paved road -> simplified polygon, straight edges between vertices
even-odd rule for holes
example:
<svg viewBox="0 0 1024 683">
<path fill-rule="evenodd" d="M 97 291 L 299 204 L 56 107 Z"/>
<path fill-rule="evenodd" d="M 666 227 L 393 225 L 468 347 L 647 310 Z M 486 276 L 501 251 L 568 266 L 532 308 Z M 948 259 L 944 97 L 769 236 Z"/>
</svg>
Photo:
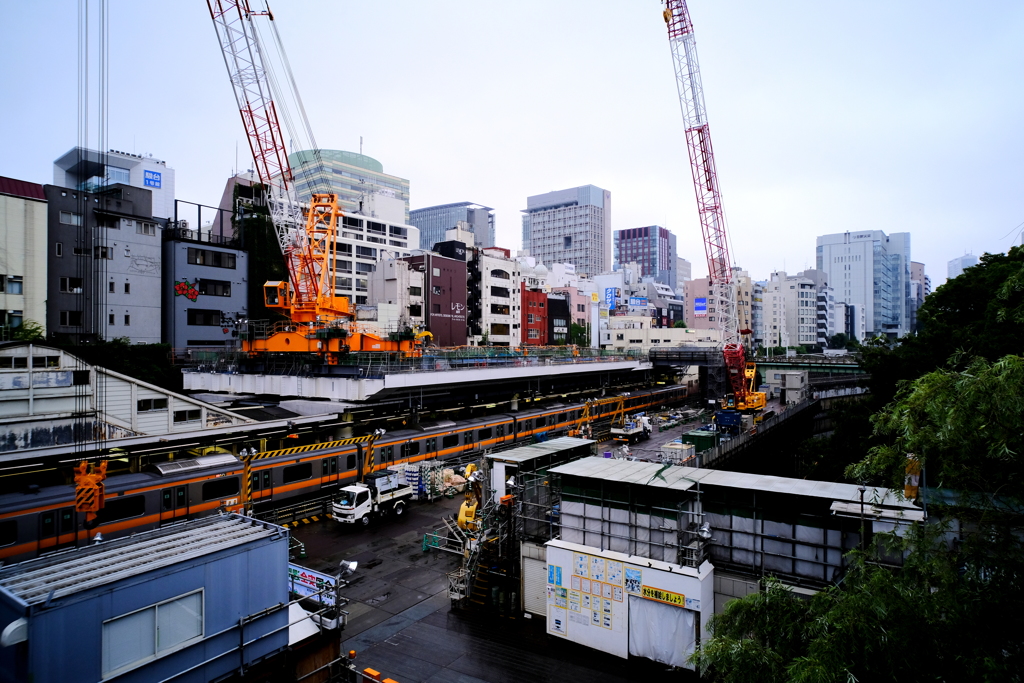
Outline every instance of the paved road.
<svg viewBox="0 0 1024 683">
<path fill-rule="evenodd" d="M 378 520 L 368 528 L 345 528 L 329 519 L 302 525 L 291 532 L 305 544 L 309 557 L 299 563 L 315 570 L 335 571 L 341 560 L 356 560 L 360 564 L 348 591 L 350 619 L 344 633 L 343 650 L 356 649 L 359 668 L 371 667 L 400 683 L 471 683 L 527 681 L 586 681 L 590 683 L 623 683 L 627 681 L 686 681 L 698 679 L 689 671 L 668 671 L 664 665 L 641 659 L 624 659 L 546 635 L 544 619 L 508 618 L 477 612 L 452 610 L 447 594 L 447 572 L 457 568 L 462 558 L 449 553 L 422 550 L 423 533 L 441 526 L 440 517 L 456 512 L 462 497 L 412 505 L 403 517 Z M 668 441 L 679 434 L 674 430 L 660 434 Z"/>
</svg>

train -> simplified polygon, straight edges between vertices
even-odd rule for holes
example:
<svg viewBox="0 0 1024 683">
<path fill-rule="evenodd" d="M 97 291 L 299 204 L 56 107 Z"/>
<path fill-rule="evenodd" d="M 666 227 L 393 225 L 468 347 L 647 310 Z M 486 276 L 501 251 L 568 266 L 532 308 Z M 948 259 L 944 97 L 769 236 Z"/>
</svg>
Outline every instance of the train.
<svg viewBox="0 0 1024 683">
<path fill-rule="evenodd" d="M 123 536 L 223 510 L 242 512 L 244 464 L 234 453 L 219 453 L 197 458 L 170 460 L 149 465 L 144 472 L 113 474 L 104 481 L 105 503 L 95 520 L 86 525 L 86 513 L 75 511 L 75 485 L 58 485 L 0 494 L 0 562 L 10 563 L 90 542 L 99 533 L 104 538 Z M 564 433 L 577 426 L 583 415 L 584 404 L 554 405 L 516 412 L 479 417 L 456 423 L 449 422 L 393 431 L 379 437 L 371 451 L 358 444 L 342 441 L 306 445 L 262 453 L 250 462 L 251 495 L 256 511 L 307 497 L 326 496 L 370 472 L 401 463 L 432 459 L 450 459 Z M 688 387 L 679 385 L 632 392 L 625 397 L 622 409 L 630 413 L 680 403 L 688 398 Z M 600 420 L 618 407 L 612 404 L 600 406 L 590 419 Z"/>
</svg>

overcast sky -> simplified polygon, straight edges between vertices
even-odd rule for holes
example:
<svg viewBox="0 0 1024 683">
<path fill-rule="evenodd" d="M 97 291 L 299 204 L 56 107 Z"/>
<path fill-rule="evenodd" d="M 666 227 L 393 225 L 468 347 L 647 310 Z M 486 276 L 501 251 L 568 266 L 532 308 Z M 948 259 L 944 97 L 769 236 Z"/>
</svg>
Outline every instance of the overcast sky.
<svg viewBox="0 0 1024 683">
<path fill-rule="evenodd" d="M 761 280 L 777 269 L 795 272 L 813 266 L 816 235 L 866 229 L 912 233 L 912 259 L 924 262 L 935 286 L 945 279 L 947 260 L 967 253 L 1001 252 L 1020 240 L 1024 208 L 1024 2 L 960 2 L 692 0 L 690 5 L 734 262 Z M 657 0 L 520 0 L 516 2 L 395 0 L 376 2 L 278 0 L 271 5 L 320 147 L 362 151 L 411 183 L 411 208 L 469 200 L 496 208 L 499 246 L 520 248 L 520 216 L 528 195 L 591 183 L 611 191 L 613 230 L 659 224 L 678 235 L 679 255 L 694 262 L 694 277 L 707 274 L 667 38 Z M 109 148 L 153 154 L 175 169 L 178 198 L 215 205 L 233 168 L 250 168 L 244 135 L 206 4 L 199 0 L 158 3 L 111 0 Z M 77 142 L 77 2 L 6 2 L 0 32 L 0 122 L 0 174 L 40 183 L 52 183 L 52 162 Z"/>
</svg>

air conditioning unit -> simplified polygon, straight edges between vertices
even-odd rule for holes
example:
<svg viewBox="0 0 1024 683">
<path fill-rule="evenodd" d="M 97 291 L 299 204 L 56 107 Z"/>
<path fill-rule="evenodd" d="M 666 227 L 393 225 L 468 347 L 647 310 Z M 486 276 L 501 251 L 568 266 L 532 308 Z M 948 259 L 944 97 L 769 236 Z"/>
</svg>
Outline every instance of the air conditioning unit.
<svg viewBox="0 0 1024 683">
<path fill-rule="evenodd" d="M 182 220 L 178 222 L 178 227 L 181 229 L 186 230 L 189 228 L 189 224 L 187 220 Z"/>
</svg>

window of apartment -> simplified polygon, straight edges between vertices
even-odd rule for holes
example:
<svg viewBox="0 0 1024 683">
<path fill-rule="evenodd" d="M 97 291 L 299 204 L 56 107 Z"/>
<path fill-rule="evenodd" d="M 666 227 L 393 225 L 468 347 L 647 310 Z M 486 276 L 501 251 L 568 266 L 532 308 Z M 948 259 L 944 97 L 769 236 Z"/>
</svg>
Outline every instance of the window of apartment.
<svg viewBox="0 0 1024 683">
<path fill-rule="evenodd" d="M 391 246 L 406 248 L 408 245 L 408 243 L 394 240 L 389 240 L 388 243 Z"/>
<path fill-rule="evenodd" d="M 506 336 L 510 334 L 510 326 L 507 324 L 496 323 L 491 323 L 490 331 L 491 335 Z"/>
<path fill-rule="evenodd" d="M 617 334 L 616 335 L 616 340 L 619 341 L 624 340 L 624 334 L 620 333 L 619 333 Z"/>
<path fill-rule="evenodd" d="M 527 322 L 528 324 L 536 322 L 535 321 L 535 319 L 534 314 L 530 313 L 527 316 Z"/>
<path fill-rule="evenodd" d="M 538 302 L 538 307 L 541 308 L 545 308 L 545 302 L 541 301 L 542 302 Z"/>
<path fill-rule="evenodd" d="M 112 280 L 111 282 L 108 282 L 108 292 L 110 293 L 114 293 L 115 291 L 115 284 Z"/>
<path fill-rule="evenodd" d="M 115 325 L 115 314 L 111 313 L 109 314 L 108 315 L 108 325 Z"/>
<path fill-rule="evenodd" d="M 76 294 L 82 293 L 83 282 L 83 278 L 67 277 L 59 277 L 59 291 Z"/>
<path fill-rule="evenodd" d="M 510 308 L 508 305 L 500 304 L 491 304 L 491 314 L 498 315 L 510 315 Z"/>
<path fill-rule="evenodd" d="M 168 407 L 168 400 L 165 398 L 150 398 L 146 399 L 139 399 L 137 402 L 137 412 L 165 411 Z"/>
<path fill-rule="evenodd" d="M 0 320 L 6 319 L 5 325 L 11 328 L 15 328 L 20 327 L 23 323 L 23 310 L 10 310 L 6 312 L 6 316 L 0 316 Z"/>
<path fill-rule="evenodd" d="M 337 260 L 336 263 L 336 272 L 345 273 L 351 274 L 353 272 L 352 267 L 352 260 Z"/>
<path fill-rule="evenodd" d="M 368 302 L 368 296 L 358 295 L 354 298 L 356 299 L 355 303 L 358 305 L 366 305 Z"/>
<path fill-rule="evenodd" d="M 218 296 L 222 296 L 226 297 L 231 296 L 231 281 L 224 281 L 205 279 L 200 279 L 197 289 L 201 295 Z"/>
<path fill-rule="evenodd" d="M 362 219 L 352 217 L 348 216 L 343 216 L 342 220 L 342 224 L 347 227 L 359 229 L 362 229 L 363 225 Z"/>
<path fill-rule="evenodd" d="M 509 298 L 509 288 L 497 287 L 491 286 L 491 295 L 496 297 Z"/>
<path fill-rule="evenodd" d="M 432 304 L 432 313 L 438 314 L 442 311 L 441 310 L 440 304 Z"/>
<path fill-rule="evenodd" d="M 0 275 L 0 293 L 17 294 L 23 294 L 23 280 L 22 276 L 9 276 Z"/>
<path fill-rule="evenodd" d="M 111 247 L 101 246 L 94 246 L 93 251 L 93 259 L 104 259 L 113 260 L 113 250 Z"/>
<path fill-rule="evenodd" d="M 55 257 L 63 257 L 63 246 L 62 242 L 55 242 Z"/>
<path fill-rule="evenodd" d="M 67 326 L 78 327 L 82 325 L 82 311 L 60 311 L 59 316 L 59 324 L 62 326 Z"/>
<path fill-rule="evenodd" d="M 335 288 L 351 289 L 353 285 L 351 277 L 339 277 L 335 276 Z"/>
<path fill-rule="evenodd" d="M 197 309 L 189 308 L 187 311 L 187 325 L 210 326 L 219 326 L 221 321 L 221 311 L 209 309 Z"/>
<path fill-rule="evenodd" d="M 189 264 L 196 265 L 201 265 L 234 269 L 236 266 L 236 254 L 229 252 L 224 252 L 190 247 L 187 251 L 187 260 Z"/>
<path fill-rule="evenodd" d="M 401 227 L 395 226 L 389 226 L 389 233 L 391 236 L 402 237 L 407 237 L 407 229 Z"/>
<path fill-rule="evenodd" d="M 570 236 L 564 236 L 563 241 L 563 248 L 566 249 L 570 249 L 572 245 L 572 237 Z"/>
<path fill-rule="evenodd" d="M 408 307 L 409 315 L 413 317 L 418 317 L 422 316 L 422 306 L 419 304 L 413 304 Z"/>
<path fill-rule="evenodd" d="M 432 294 L 435 295 L 441 295 L 442 293 L 442 288 L 439 286 L 433 286 L 432 289 Z"/>
<path fill-rule="evenodd" d="M 73 247 L 73 254 L 76 256 L 89 256 L 89 249 L 82 247 Z"/>
<path fill-rule="evenodd" d="M 490 273 L 491 277 L 499 279 L 510 279 L 510 274 L 506 271 L 499 269 L 493 269 Z"/>
<path fill-rule="evenodd" d="M 156 232 L 156 226 L 154 223 L 138 221 L 136 227 L 136 233 L 146 235 L 155 236 Z"/>
<path fill-rule="evenodd" d="M 380 223 L 372 221 L 367 221 L 366 228 L 368 232 L 379 234 L 386 234 L 386 226 Z"/>
<path fill-rule="evenodd" d="M 337 252 L 343 254 L 351 256 L 353 252 L 351 244 L 339 243 L 337 246 Z"/>
<path fill-rule="evenodd" d="M 131 292 L 130 287 L 130 283 L 125 281 L 124 286 L 124 293 L 126 294 L 130 294 Z"/>
<path fill-rule="evenodd" d="M 364 263 L 360 262 L 356 262 L 356 273 L 371 273 L 375 271 L 375 266 L 372 264 Z"/>
<path fill-rule="evenodd" d="M 408 290 L 409 296 L 422 296 L 422 288 L 417 286 L 411 286 Z"/>
<path fill-rule="evenodd" d="M 530 328 L 528 331 L 528 338 L 533 339 L 538 339 L 540 335 L 539 330 Z"/>
<path fill-rule="evenodd" d="M 204 593 L 202 588 L 192 593 L 156 604 L 105 622 L 102 629 L 102 671 L 105 678 L 180 649 L 190 643 L 200 641 L 204 634 Z"/>
<path fill-rule="evenodd" d="M 124 325 L 126 326 L 130 326 L 130 323 L 131 319 L 130 314 L 125 314 L 124 317 Z"/>
<path fill-rule="evenodd" d="M 365 258 L 376 259 L 377 255 L 377 249 L 375 248 L 361 246 L 357 246 L 354 254 L 358 257 Z"/>
<path fill-rule="evenodd" d="M 355 278 L 355 290 L 357 291 L 368 292 L 368 278 Z"/>
<path fill-rule="evenodd" d="M 176 410 L 173 414 L 173 422 L 175 423 L 198 422 L 201 418 L 201 409 L 189 409 L 185 410 Z"/>
<path fill-rule="evenodd" d="M 63 211 L 60 211 L 59 218 L 61 224 L 76 226 L 82 226 L 82 218 L 81 214 Z"/>
</svg>

